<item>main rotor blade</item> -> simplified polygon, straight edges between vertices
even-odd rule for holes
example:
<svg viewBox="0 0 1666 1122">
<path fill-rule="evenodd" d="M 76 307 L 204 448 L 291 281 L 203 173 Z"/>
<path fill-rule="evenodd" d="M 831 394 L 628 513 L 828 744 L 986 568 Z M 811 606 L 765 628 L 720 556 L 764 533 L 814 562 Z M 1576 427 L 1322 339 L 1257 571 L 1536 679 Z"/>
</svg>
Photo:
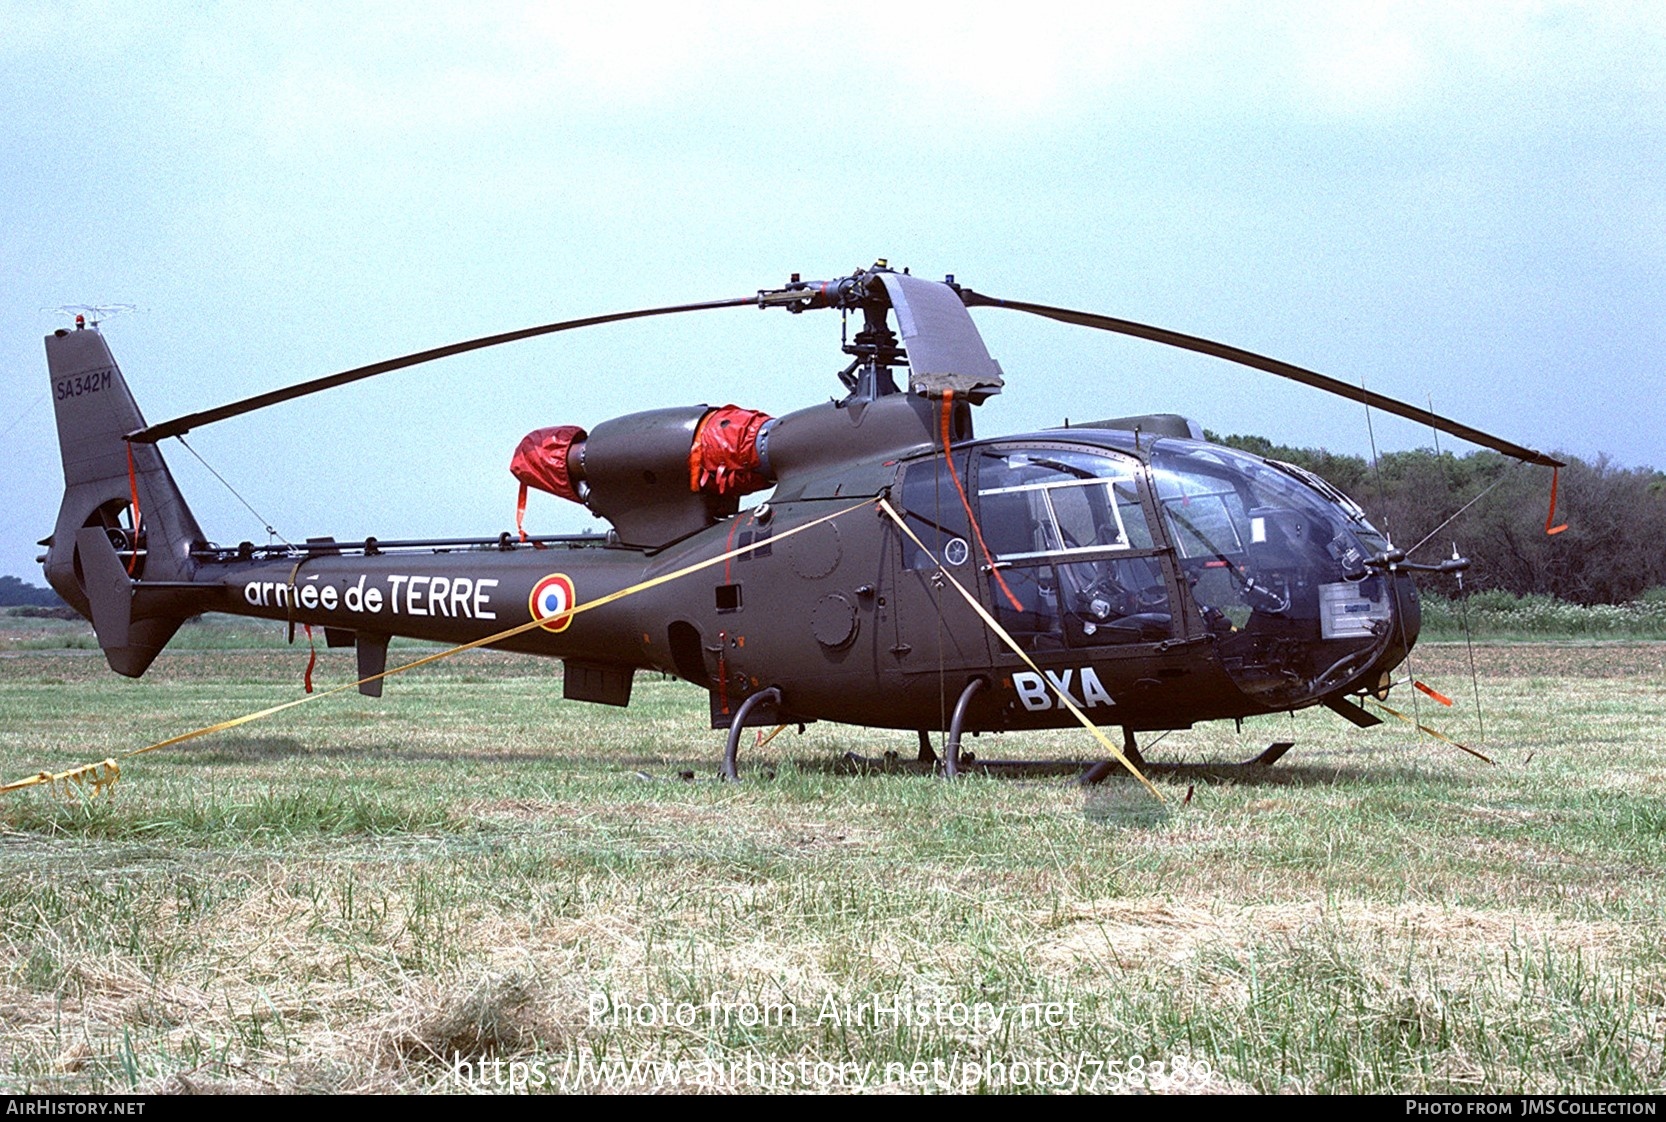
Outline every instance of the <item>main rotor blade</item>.
<svg viewBox="0 0 1666 1122">
<path fill-rule="evenodd" d="M 125 439 L 135 443 L 152 443 L 188 432 L 198 427 L 363 379 L 466 352 L 562 331 L 640 318 L 711 309 L 758 305 L 757 295 L 731 299 L 627 311 L 564 321 L 482 337 L 431 349 L 333 374 L 210 409 L 189 414 L 129 433 Z"/>
<path fill-rule="evenodd" d="M 984 306 L 1009 308 L 1068 323 L 1141 338 L 1259 369 L 1432 427 L 1472 443 L 1529 463 L 1557 467 L 1565 463 L 1548 455 L 1496 437 L 1433 412 L 1283 361 L 1192 335 L 1099 314 L 992 297 L 961 288 L 962 300 L 970 307 Z"/>
</svg>

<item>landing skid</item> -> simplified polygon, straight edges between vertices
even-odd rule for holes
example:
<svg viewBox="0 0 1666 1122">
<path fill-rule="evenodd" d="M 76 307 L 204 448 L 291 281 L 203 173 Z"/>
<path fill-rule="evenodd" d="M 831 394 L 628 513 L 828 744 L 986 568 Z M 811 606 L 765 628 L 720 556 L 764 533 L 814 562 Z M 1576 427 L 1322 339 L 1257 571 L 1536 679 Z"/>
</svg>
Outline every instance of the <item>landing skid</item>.
<svg viewBox="0 0 1666 1122">
<path fill-rule="evenodd" d="M 893 751 L 876 758 L 847 753 L 839 763 L 855 771 L 903 774 L 941 774 L 951 779 L 966 771 L 1013 777 L 1077 776 L 1080 786 L 1095 785 L 1124 768 L 1120 761 L 1112 759 L 1095 762 L 1062 760 L 982 760 L 961 748 L 962 737 L 972 698 L 989 684 L 985 678 L 976 677 L 967 682 L 956 703 L 941 758 L 933 748 L 928 730 L 918 730 L 918 754 L 910 760 Z M 728 735 L 719 777 L 733 782 L 739 778 L 737 758 L 741 735 L 752 709 L 760 703 L 780 703 L 780 689 L 771 687 L 749 696 L 735 713 Z M 1254 758 L 1239 764 L 1204 765 L 1205 770 L 1222 773 L 1271 767 L 1294 746 L 1294 742 L 1275 742 Z M 1133 731 L 1123 728 L 1122 757 L 1142 772 L 1170 772 L 1196 768 L 1200 765 L 1149 764 L 1141 754 Z"/>
<path fill-rule="evenodd" d="M 1186 770 L 1203 770 L 1213 773 L 1229 774 L 1241 770 L 1270 768 L 1294 746 L 1294 742 L 1275 742 L 1252 759 L 1238 763 L 1216 764 L 1147 763 L 1141 755 L 1137 747 L 1130 744 L 1125 746 L 1124 753 L 1135 766 L 1148 773 L 1159 773 Z M 1082 775 L 1080 782 L 1083 786 L 1096 784 L 1123 769 L 1116 760 L 1105 760 L 1095 764 Z"/>
<path fill-rule="evenodd" d="M 1091 766 L 1091 761 L 1055 760 L 985 760 L 963 751 L 958 756 L 958 774 L 974 773 L 1014 778 L 1076 777 Z M 840 759 L 840 769 L 856 773 L 873 773 L 907 775 L 947 775 L 942 759 L 911 758 L 891 751 L 879 757 L 865 756 L 850 752 Z"/>
<path fill-rule="evenodd" d="M 1076 777 L 1082 786 L 1094 785 L 1125 770 L 1117 761 L 982 759 L 962 751 L 958 757 L 959 771 L 1012 778 Z M 1270 768 L 1294 746 L 1294 742 L 1275 742 L 1255 757 L 1239 763 L 1207 764 L 1152 763 L 1144 759 L 1137 747 L 1123 749 L 1129 761 L 1146 774 L 1199 770 L 1227 775 L 1243 770 Z M 853 772 L 910 775 L 946 774 L 945 763 L 934 754 L 910 758 L 892 751 L 876 758 L 851 752 L 842 757 L 840 767 Z"/>
</svg>

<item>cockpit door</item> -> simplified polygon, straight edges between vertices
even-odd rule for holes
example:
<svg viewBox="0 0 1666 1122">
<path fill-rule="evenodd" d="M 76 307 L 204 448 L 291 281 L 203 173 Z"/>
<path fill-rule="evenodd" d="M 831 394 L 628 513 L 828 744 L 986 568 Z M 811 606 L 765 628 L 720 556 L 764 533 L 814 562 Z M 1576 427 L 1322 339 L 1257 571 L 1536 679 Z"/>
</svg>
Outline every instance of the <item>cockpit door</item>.
<svg viewBox="0 0 1666 1122">
<path fill-rule="evenodd" d="M 1144 466 L 1137 458 L 1108 450 L 1060 444 L 1030 444 L 981 447 L 975 464 L 976 500 L 983 539 L 993 557 L 985 587 L 986 603 L 1007 632 L 1037 663 L 1148 648 L 1184 634 L 1184 622 L 1172 553 L 1152 512 Z M 999 664 L 1022 662 L 1001 644 L 996 655 Z"/>
<path fill-rule="evenodd" d="M 943 455 L 909 464 L 893 497 L 900 514 L 918 541 L 896 532 L 897 547 L 887 552 L 892 571 L 885 583 L 895 625 L 892 665 L 906 674 L 988 669 L 991 637 L 983 620 L 939 571 L 937 562 L 975 597 L 985 598 L 982 561 L 966 509 L 971 496 L 968 472 L 973 452 L 965 449 L 954 452 L 955 470 L 952 474 Z"/>
</svg>

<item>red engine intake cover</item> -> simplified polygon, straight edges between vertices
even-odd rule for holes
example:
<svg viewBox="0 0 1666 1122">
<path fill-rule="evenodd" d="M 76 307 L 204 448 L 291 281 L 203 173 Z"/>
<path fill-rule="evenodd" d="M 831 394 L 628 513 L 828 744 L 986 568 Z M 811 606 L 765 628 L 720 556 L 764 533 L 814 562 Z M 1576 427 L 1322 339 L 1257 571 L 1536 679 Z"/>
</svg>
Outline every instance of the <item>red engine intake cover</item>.
<svg viewBox="0 0 1666 1122">
<path fill-rule="evenodd" d="M 521 483 L 575 502 L 583 502 L 569 468 L 569 455 L 573 446 L 588 437 L 584 428 L 569 425 L 538 429 L 525 436 L 513 454 L 510 467 L 511 472 Z"/>
<path fill-rule="evenodd" d="M 712 409 L 700 422 L 689 455 L 690 490 L 726 495 L 739 495 L 765 489 L 774 482 L 760 470 L 757 442 L 759 432 L 772 418 L 767 414 L 730 405 Z"/>
</svg>

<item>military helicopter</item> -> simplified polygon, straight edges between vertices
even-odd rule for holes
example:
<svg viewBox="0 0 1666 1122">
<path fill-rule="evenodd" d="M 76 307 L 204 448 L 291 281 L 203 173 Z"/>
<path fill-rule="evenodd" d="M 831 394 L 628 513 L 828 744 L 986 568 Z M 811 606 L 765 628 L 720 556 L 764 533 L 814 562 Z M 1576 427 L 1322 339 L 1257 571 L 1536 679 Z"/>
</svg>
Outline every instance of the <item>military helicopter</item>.
<svg viewBox="0 0 1666 1122">
<path fill-rule="evenodd" d="M 1358 699 L 1386 692 L 1419 635 L 1419 600 L 1412 573 L 1460 571 L 1468 561 L 1408 562 L 1350 498 L 1304 469 L 1206 442 L 1197 424 L 1175 414 L 1115 418 L 1005 437 L 975 437 L 972 412 L 1004 386 L 968 309 L 1002 308 L 1140 338 L 1240 363 L 1413 420 L 1527 462 L 1556 467 L 1561 461 L 1408 404 L 1239 348 L 1095 313 L 985 296 L 954 281 L 929 281 L 880 263 L 828 281 L 800 280 L 750 296 L 562 321 L 403 356 L 147 427 L 97 325 L 58 330 L 45 339 L 67 489 L 42 561 L 48 582 L 93 625 L 111 668 L 140 677 L 186 618 L 213 610 L 321 627 L 330 646 L 356 648 L 361 693 L 380 696 L 390 635 L 491 647 L 564 660 L 563 698 L 625 707 L 637 670 L 664 671 L 708 691 L 711 727 L 729 730 L 722 773 L 734 779 L 741 729 L 830 721 L 919 732 L 921 760 L 936 761 L 929 731 L 946 729 L 944 771 L 961 770 L 963 734 L 1120 725 L 1124 741 L 1108 755 L 1133 770 L 1141 761 L 1135 733 L 1322 705 L 1362 728 L 1381 723 Z M 776 417 L 732 406 L 684 405 L 531 432 L 512 457 L 524 509 L 528 485 L 579 503 L 612 525 L 604 534 L 457 539 L 214 545 L 199 528 L 156 445 L 195 427 L 443 356 L 606 322 L 743 306 L 799 312 L 837 308 L 847 319 L 843 397 Z M 1283 742 L 1250 762 L 1268 765 L 1290 746 Z M 741 510 L 741 496 L 773 488 L 763 502 Z"/>
</svg>

